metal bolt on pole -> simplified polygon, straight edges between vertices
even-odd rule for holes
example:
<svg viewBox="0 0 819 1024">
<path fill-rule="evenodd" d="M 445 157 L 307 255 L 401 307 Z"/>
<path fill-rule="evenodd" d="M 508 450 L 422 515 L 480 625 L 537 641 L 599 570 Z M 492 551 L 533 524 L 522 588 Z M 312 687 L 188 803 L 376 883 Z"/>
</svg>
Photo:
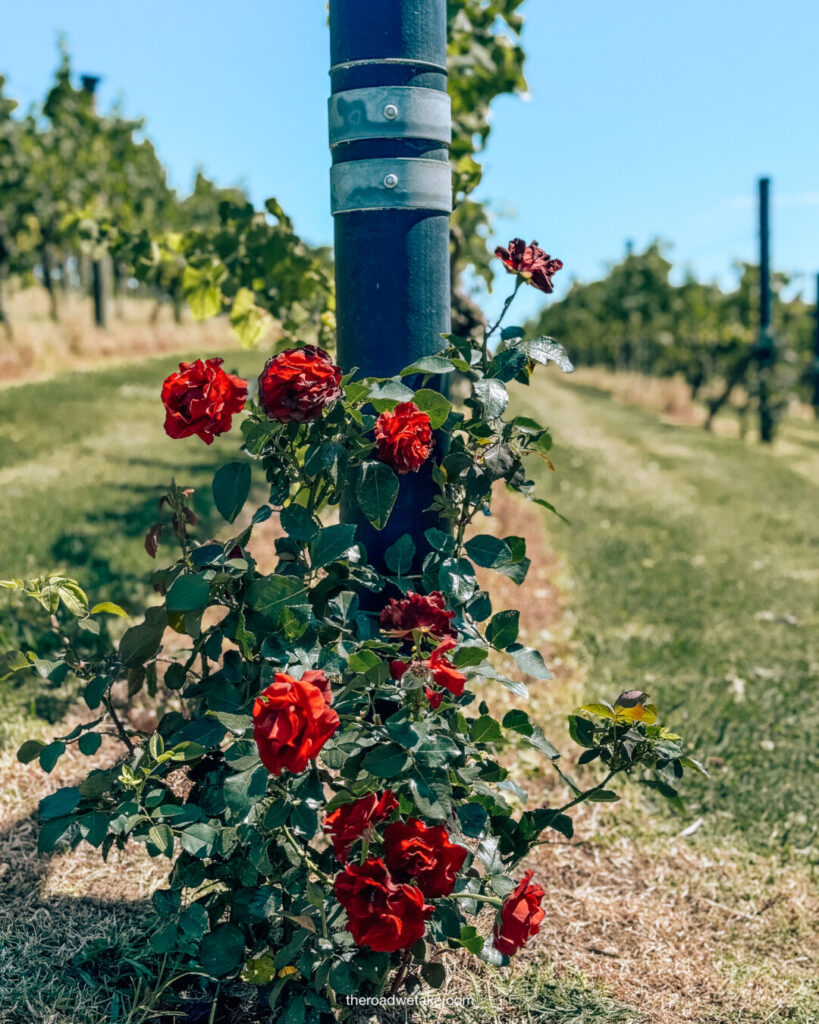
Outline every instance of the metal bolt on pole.
<svg viewBox="0 0 819 1024">
<path fill-rule="evenodd" d="M 331 72 L 329 127 L 331 154 L 331 205 L 334 218 L 339 362 L 346 372 L 356 368 L 361 376 L 391 377 L 423 356 L 433 354 L 443 347 L 441 335 L 450 331 L 449 219 L 452 193 L 448 146 L 451 138 L 450 102 L 446 89 L 446 0 L 330 0 Z M 386 528 L 378 533 L 358 514 L 352 494 L 342 505 L 342 518 L 359 523 L 359 532 L 374 567 L 382 567 L 384 550 L 406 532 L 412 536 L 420 559 L 428 548 L 423 531 L 438 524 L 437 517 L 424 513 L 436 491 L 429 465 L 402 477 L 398 500 Z"/>
</svg>

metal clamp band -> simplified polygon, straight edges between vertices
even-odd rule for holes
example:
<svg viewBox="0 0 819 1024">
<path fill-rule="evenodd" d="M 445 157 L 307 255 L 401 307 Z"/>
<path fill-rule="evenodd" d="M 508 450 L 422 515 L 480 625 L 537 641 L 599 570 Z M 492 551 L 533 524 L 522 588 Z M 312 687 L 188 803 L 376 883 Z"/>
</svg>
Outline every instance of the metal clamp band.
<svg viewBox="0 0 819 1024">
<path fill-rule="evenodd" d="M 448 76 L 447 66 L 427 61 L 398 57 L 400 58 L 364 59 L 343 62 L 331 67 L 330 72 L 331 76 L 337 72 L 344 71 L 360 67 L 375 66 L 405 66 Z"/>
<path fill-rule="evenodd" d="M 437 141 L 447 144 L 451 142 L 451 102 L 448 93 L 438 90 L 405 86 L 384 86 L 349 90 L 334 94 L 328 102 L 330 148 L 342 143 L 366 139 L 380 139 L 409 138 Z"/>
<path fill-rule="evenodd" d="M 450 213 L 452 209 L 452 187 L 450 162 L 417 158 L 385 158 L 353 161 L 333 165 L 331 169 L 331 211 L 333 215 L 357 211 L 399 209 L 418 209 Z"/>
</svg>

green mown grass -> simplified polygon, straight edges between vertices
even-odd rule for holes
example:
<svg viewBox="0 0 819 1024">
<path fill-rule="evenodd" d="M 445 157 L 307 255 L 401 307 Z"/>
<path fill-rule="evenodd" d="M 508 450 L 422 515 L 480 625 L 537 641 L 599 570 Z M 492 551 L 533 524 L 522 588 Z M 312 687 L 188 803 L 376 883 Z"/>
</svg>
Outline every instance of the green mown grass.
<svg viewBox="0 0 819 1024">
<path fill-rule="evenodd" d="M 704 819 L 700 840 L 739 838 L 761 852 L 786 854 L 816 847 L 815 782 L 819 765 L 815 729 L 819 714 L 819 462 L 819 428 L 814 423 L 787 423 L 774 450 L 660 422 L 653 414 L 618 404 L 603 393 L 550 373 L 517 400 L 553 428 L 558 475 L 538 471 L 548 495 L 572 523 L 549 525 L 550 543 L 564 556 L 572 587 L 569 598 L 577 624 L 574 644 L 586 671 L 588 699 L 612 698 L 623 689 L 640 688 L 652 693 L 664 719 L 685 737 L 712 772 L 709 781 L 687 780 L 684 786 L 691 813 Z"/>
</svg>

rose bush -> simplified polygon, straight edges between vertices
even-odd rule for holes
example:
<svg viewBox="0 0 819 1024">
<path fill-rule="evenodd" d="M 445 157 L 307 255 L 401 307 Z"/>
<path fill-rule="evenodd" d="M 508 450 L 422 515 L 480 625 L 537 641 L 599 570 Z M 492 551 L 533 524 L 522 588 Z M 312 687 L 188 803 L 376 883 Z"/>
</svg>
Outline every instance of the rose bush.
<svg viewBox="0 0 819 1024">
<path fill-rule="evenodd" d="M 443 953 L 462 947 L 496 965 L 503 965 L 543 925 L 542 890 L 518 865 L 550 832 L 572 837 L 571 809 L 585 800 L 616 801 L 612 780 L 629 775 L 672 799 L 684 767 L 696 767 L 640 691 L 627 691 L 613 702 L 586 705 L 568 721 L 583 764 L 598 764 L 602 775 L 584 788 L 562 766 L 559 753 L 527 710 L 528 686 L 551 678 L 541 655 L 520 640 L 517 610 L 495 611 L 475 572 L 480 566 L 521 584 L 529 568 L 524 538 L 469 530 L 474 520 L 485 521 L 498 482 L 553 511 L 527 474 L 528 459 L 548 456 L 552 438 L 540 423 L 508 411 L 510 381 L 527 384 L 537 363 L 571 367 L 560 345 L 507 327 L 490 347 L 498 322 L 479 346 L 459 337 L 389 380 L 343 377 L 323 350 L 292 348 L 267 364 L 241 424 L 243 455 L 215 472 L 214 505 L 232 528 L 217 539 L 199 535 L 190 492 L 173 486 L 161 504 L 171 521 L 151 529 L 149 551 L 174 544 L 175 556 L 152 576 L 160 601 L 123 634 L 117 650 L 94 662 L 77 657 L 73 639 L 113 606 L 91 608 L 76 584 L 10 581 L 66 619 L 61 671 L 75 673 L 94 718 L 48 744 L 28 740 L 18 754 L 50 771 L 70 743 L 93 754 L 105 732 L 122 742 L 122 757 L 41 802 L 41 850 L 88 841 L 105 855 L 131 841 L 173 861 L 167 884 L 152 897 L 158 918 L 150 945 L 183 980 L 191 973 L 221 981 L 243 978 L 290 1023 L 345 1019 L 345 996 L 444 982 Z M 379 531 L 390 519 L 404 472 L 430 473 L 438 525 L 427 530 L 423 552 L 406 533 L 387 548 L 383 564 L 372 564 L 354 522 L 329 523 L 324 513 L 356 494 L 361 518 Z M 212 360 L 183 367 L 167 386 L 174 415 L 209 443 L 244 401 L 243 385 Z M 562 805 L 519 809 L 524 797 L 500 754 L 523 747 L 536 751 L 569 789 Z M 130 727 L 112 693 L 122 680 L 132 700 L 143 691 L 160 714 L 151 734 Z M 280 526 L 273 572 L 262 572 L 252 555 L 254 530 L 273 516 Z M 471 383 L 469 398 L 457 409 L 433 385 L 455 370 Z M 498 721 L 480 694 L 490 683 L 509 689 L 519 704 Z M 19 667 L 35 660 L 17 651 Z M 433 446 L 433 430 L 447 442 Z"/>
</svg>

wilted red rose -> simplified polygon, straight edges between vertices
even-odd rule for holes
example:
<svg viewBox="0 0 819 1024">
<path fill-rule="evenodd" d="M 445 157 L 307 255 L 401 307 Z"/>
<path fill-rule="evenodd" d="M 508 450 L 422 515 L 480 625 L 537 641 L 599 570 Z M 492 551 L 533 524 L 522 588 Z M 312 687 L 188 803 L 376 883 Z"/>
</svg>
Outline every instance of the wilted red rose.
<svg viewBox="0 0 819 1024">
<path fill-rule="evenodd" d="M 353 843 L 376 824 L 386 819 L 398 806 L 398 801 L 392 791 L 386 790 L 380 797 L 375 794 L 369 794 L 352 803 L 341 806 L 326 816 L 324 824 L 324 832 L 330 835 L 335 855 L 339 863 L 345 863 L 349 855 Z"/>
<path fill-rule="evenodd" d="M 517 887 L 506 899 L 500 911 L 500 920 L 496 922 L 493 933 L 494 945 L 500 953 L 511 956 L 524 946 L 530 937 L 537 934 L 545 913 L 540 904 L 546 892 L 540 886 L 531 884 L 532 871 L 527 871 Z"/>
<path fill-rule="evenodd" d="M 246 381 L 221 369 L 223 358 L 212 358 L 204 361 L 199 359 L 192 363 L 180 363 L 178 372 L 171 373 L 164 381 L 161 395 L 166 411 L 165 432 L 175 440 L 196 434 L 207 444 L 230 429 L 233 415 L 244 409 L 248 385 Z"/>
<path fill-rule="evenodd" d="M 421 890 L 412 884 L 395 883 L 382 859 L 370 858 L 361 865 L 350 864 L 335 877 L 334 890 L 339 901 L 348 913 L 348 929 L 359 946 L 368 946 L 375 952 L 392 952 L 412 946 L 424 935 L 426 919 L 434 912 L 434 906 L 425 904 Z"/>
<path fill-rule="evenodd" d="M 274 776 L 279 776 L 284 769 L 296 774 L 303 771 L 341 724 L 337 713 L 330 707 L 331 693 L 329 681 L 323 671 L 309 670 L 299 681 L 284 673 L 276 673 L 273 683 L 260 693 L 253 705 L 254 736 L 262 762 Z"/>
<path fill-rule="evenodd" d="M 387 826 L 384 832 L 385 860 L 391 872 L 398 878 L 406 876 L 415 880 L 425 897 L 434 898 L 452 894 L 460 870 L 468 853 L 465 847 L 452 843 L 444 826 L 429 827 L 419 820 L 412 817 L 405 822 L 395 822 Z"/>
<path fill-rule="evenodd" d="M 450 692 L 455 696 L 459 696 L 463 694 L 467 677 L 456 668 L 444 655 L 448 651 L 452 650 L 457 644 L 454 638 L 448 637 L 437 647 L 426 661 L 420 662 L 421 666 L 430 672 L 436 685 Z M 394 679 L 400 680 L 409 667 L 411 663 L 396 660 L 390 662 L 390 673 Z M 441 702 L 443 694 L 425 686 L 425 693 L 432 707 L 437 708 Z"/>
<path fill-rule="evenodd" d="M 416 471 L 428 460 L 434 445 L 434 440 L 429 416 L 410 401 L 396 405 L 392 412 L 384 412 L 378 418 L 375 425 L 375 435 L 379 459 L 393 468 L 397 473 L 402 474 Z"/>
<path fill-rule="evenodd" d="M 267 362 L 259 378 L 259 401 L 266 414 L 271 418 L 283 422 L 306 422 L 318 418 L 325 407 L 340 397 L 342 370 L 332 362 L 327 352 L 313 345 L 305 346 L 287 350 Z"/>
<path fill-rule="evenodd" d="M 520 238 L 511 240 L 508 248 L 496 247 L 495 254 L 510 271 L 518 274 L 531 285 L 548 294 L 553 291 L 552 276 L 564 267 L 562 261 L 552 258 L 534 241 L 528 245 Z"/>
<path fill-rule="evenodd" d="M 380 613 L 379 622 L 381 630 L 391 636 L 404 639 L 412 635 L 413 630 L 419 630 L 437 637 L 458 636 L 450 621 L 456 616 L 454 612 L 446 610 L 444 594 L 435 590 L 427 596 L 411 592 L 401 599 L 392 598 Z"/>
</svg>

